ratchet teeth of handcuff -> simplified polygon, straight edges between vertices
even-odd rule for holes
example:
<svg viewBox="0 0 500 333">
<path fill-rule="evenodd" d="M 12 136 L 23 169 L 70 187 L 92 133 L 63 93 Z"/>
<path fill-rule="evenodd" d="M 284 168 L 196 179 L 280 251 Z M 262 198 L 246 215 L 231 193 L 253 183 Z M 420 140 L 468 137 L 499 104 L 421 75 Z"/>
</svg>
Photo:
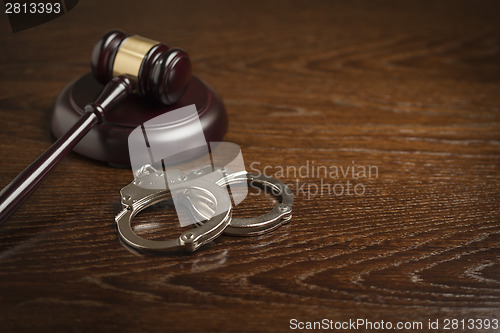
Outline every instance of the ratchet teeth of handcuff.
<svg viewBox="0 0 500 333">
<path fill-rule="evenodd" d="M 263 234 L 274 230 L 284 224 L 290 222 L 293 202 L 293 195 L 287 185 L 280 181 L 268 176 L 251 173 L 245 171 L 233 172 L 225 168 L 218 168 L 214 169 L 210 166 L 185 174 L 179 170 L 169 170 L 169 179 L 177 179 L 174 183 L 186 183 L 188 188 L 193 187 L 193 191 L 183 199 L 183 203 L 198 221 L 205 221 L 198 227 L 182 233 L 177 239 L 162 241 L 145 239 L 137 235 L 131 227 L 132 220 L 142 210 L 170 197 L 170 188 L 167 184 L 165 175 L 162 171 L 158 171 L 150 165 L 145 165 L 136 175 L 134 181 L 120 190 L 123 209 L 115 218 L 119 235 L 129 246 L 144 251 L 162 252 L 182 248 L 193 251 L 216 238 L 222 233 L 237 236 L 251 236 Z M 249 218 L 240 218 L 232 217 L 232 205 L 226 187 L 238 183 L 255 183 L 268 188 L 280 199 L 278 204 L 270 211 L 260 216 Z M 224 212 L 213 217 L 216 207 Z M 188 185 L 190 180 L 195 180 L 194 185 Z"/>
</svg>

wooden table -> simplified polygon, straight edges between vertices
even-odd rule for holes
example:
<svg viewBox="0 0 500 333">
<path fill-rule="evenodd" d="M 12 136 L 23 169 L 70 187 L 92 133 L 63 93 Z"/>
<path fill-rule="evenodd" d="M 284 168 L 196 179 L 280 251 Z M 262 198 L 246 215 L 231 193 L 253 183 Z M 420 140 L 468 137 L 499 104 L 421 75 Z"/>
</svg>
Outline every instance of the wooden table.
<svg viewBox="0 0 500 333">
<path fill-rule="evenodd" d="M 422 322 L 424 331 L 429 331 L 427 322 L 439 320 L 439 327 L 432 332 L 445 332 L 445 319 L 500 318 L 500 26 L 498 1 L 464 1 L 246 2 L 121 2 L 81 1 L 72 11 L 53 21 L 13 35 L 4 14 L 1 19 L 0 78 L 0 188 L 4 186 L 54 141 L 49 129 L 52 107 L 58 94 L 68 82 L 89 71 L 90 50 L 105 31 L 117 28 L 183 47 L 191 55 L 195 74 L 213 86 L 223 98 L 231 121 L 226 140 L 240 145 L 248 170 L 264 170 L 290 184 L 295 194 L 293 222 L 270 234 L 252 238 L 222 237 L 195 253 L 158 256 L 133 254 L 118 242 L 113 217 L 121 210 L 119 189 L 133 179 L 130 170 L 114 168 L 71 153 L 31 197 L 0 229 L 0 328 L 1 332 L 40 331 L 225 331 L 230 332 L 289 331 L 296 322 L 332 320 L 332 324 L 365 319 L 375 323 Z M 167 235 L 180 232 L 172 221 L 174 212 L 158 209 L 149 211 L 138 224 L 160 223 L 157 233 Z M 251 195 L 234 214 L 248 217 L 265 211 L 272 203 L 270 195 Z"/>
</svg>

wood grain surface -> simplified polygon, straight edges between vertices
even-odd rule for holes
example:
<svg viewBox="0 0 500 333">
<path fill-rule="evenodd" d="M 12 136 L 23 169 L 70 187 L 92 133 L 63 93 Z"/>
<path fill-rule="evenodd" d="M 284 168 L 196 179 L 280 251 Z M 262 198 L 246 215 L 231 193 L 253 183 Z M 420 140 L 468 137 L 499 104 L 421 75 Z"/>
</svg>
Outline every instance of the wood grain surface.
<svg viewBox="0 0 500 333">
<path fill-rule="evenodd" d="M 89 71 L 91 48 L 105 31 L 117 28 L 182 47 L 191 55 L 194 73 L 214 87 L 223 98 L 231 121 L 226 140 L 240 145 L 248 170 L 266 170 L 292 186 L 295 196 L 292 222 L 272 233 L 252 238 L 222 237 L 195 253 L 151 256 L 132 253 L 118 241 L 113 218 L 121 210 L 119 190 L 133 179 L 130 170 L 116 169 L 72 153 L 18 211 L 0 229 L 0 332 L 45 331 L 148 331 L 253 332 L 290 330 L 290 320 L 342 322 L 359 319 L 389 322 L 410 321 L 423 322 L 423 331 L 444 332 L 444 319 L 500 319 L 500 22 L 498 1 L 278 1 L 274 2 L 168 1 L 127 2 L 87 0 L 56 20 L 18 33 L 11 33 L 5 14 L 0 15 L 0 184 L 2 188 L 53 142 L 49 127 L 52 107 L 59 92 L 68 82 Z M 157 207 L 143 216 L 135 225 L 148 237 L 178 233 L 172 212 Z M 251 194 L 234 215 L 253 216 L 271 207 L 271 196 Z M 372 166 L 372 174 L 341 174 L 341 170 Z M 439 329 L 428 329 L 428 320 L 439 320 Z M 323 170 L 340 170 L 338 177 Z M 490 330 L 450 330 L 494 332 Z"/>
</svg>

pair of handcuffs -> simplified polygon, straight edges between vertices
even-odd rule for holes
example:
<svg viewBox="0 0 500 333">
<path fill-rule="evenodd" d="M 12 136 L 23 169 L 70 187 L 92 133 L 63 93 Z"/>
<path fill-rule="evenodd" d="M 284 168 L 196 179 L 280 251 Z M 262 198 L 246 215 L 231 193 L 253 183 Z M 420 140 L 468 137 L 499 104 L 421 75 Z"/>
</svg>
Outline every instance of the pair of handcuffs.
<svg viewBox="0 0 500 333">
<path fill-rule="evenodd" d="M 225 168 L 214 168 L 210 166 L 196 170 L 186 174 L 179 170 L 169 171 L 169 179 L 168 184 L 158 188 L 148 188 L 143 184 L 157 184 L 159 180 L 164 179 L 164 173 L 148 165 L 142 168 L 131 183 L 120 190 L 123 209 L 115 218 L 117 228 L 119 236 L 127 245 L 142 252 L 166 252 L 182 249 L 192 252 L 223 234 L 237 236 L 250 236 L 259 235 L 272 231 L 289 222 L 292 215 L 293 195 L 288 186 L 275 178 L 260 174 L 250 173 L 245 171 L 233 172 Z M 178 238 L 166 240 L 148 240 L 135 233 L 132 227 L 132 221 L 137 214 L 149 207 L 172 197 L 172 191 L 182 190 L 184 195 L 184 203 L 192 214 L 197 217 L 199 222 L 197 227 L 181 233 Z M 232 204 L 226 189 L 228 185 L 245 182 L 258 184 L 269 189 L 279 200 L 275 207 L 265 214 L 256 217 L 246 218 L 232 217 Z M 178 184 L 187 184 L 181 189 L 175 189 Z M 221 213 L 211 216 L 215 211 L 214 206 Z M 196 179 L 193 185 L 189 185 L 190 181 Z"/>
</svg>

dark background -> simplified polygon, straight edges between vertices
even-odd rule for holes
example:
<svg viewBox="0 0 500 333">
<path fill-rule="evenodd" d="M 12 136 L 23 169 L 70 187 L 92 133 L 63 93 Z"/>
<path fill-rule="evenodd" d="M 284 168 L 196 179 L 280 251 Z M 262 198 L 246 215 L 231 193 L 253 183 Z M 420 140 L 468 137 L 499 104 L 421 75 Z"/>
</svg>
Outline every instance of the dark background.
<svg viewBox="0 0 500 333">
<path fill-rule="evenodd" d="M 191 55 L 195 74 L 213 86 L 223 98 L 231 121 L 226 140 L 240 145 L 248 168 L 253 161 L 270 166 L 304 166 L 308 161 L 327 166 L 377 165 L 379 176 L 365 179 L 322 179 L 331 183 L 352 181 L 365 185 L 365 195 L 314 195 L 306 190 L 296 195 L 292 222 L 270 234 L 252 238 L 222 237 L 194 254 L 153 256 L 133 254 L 118 242 L 113 219 L 120 210 L 119 189 L 131 181 L 133 174 L 71 153 L 22 207 L 0 229 L 0 330 L 4 332 L 40 330 L 53 331 L 288 331 L 291 317 L 305 322 L 326 318 L 338 321 L 361 318 L 389 321 L 441 319 L 496 318 L 500 317 L 500 190 L 500 37 L 499 2 L 493 1 L 296 1 L 289 2 L 235 1 L 81 1 L 73 10 L 51 22 L 13 34 L 5 14 L 0 15 L 0 184 L 2 188 L 53 142 L 49 121 L 56 97 L 68 82 L 89 71 L 92 46 L 108 30 L 117 28 L 182 47 Z M 252 216 L 263 212 L 273 204 L 268 196 L 250 196 L 234 215 Z M 286 175 L 281 179 L 296 188 L 321 185 L 321 178 Z M 172 213 L 159 209 L 148 212 L 138 223 L 161 223 L 174 217 Z M 156 236 L 179 233 L 173 222 L 158 230 Z"/>
</svg>

